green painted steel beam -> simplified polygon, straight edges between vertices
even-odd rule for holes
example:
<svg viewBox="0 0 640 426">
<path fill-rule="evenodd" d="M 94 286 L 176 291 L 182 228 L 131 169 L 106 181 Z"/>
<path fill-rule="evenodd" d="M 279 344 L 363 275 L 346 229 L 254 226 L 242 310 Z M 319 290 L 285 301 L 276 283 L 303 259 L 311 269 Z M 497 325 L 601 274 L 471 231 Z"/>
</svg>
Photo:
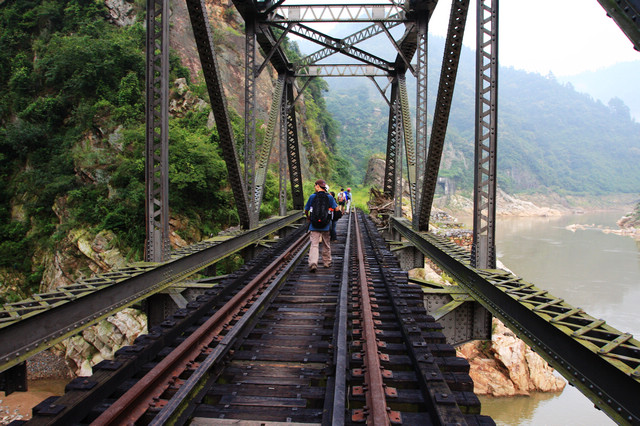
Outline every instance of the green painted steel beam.
<svg viewBox="0 0 640 426">
<path fill-rule="evenodd" d="M 604 411 L 616 422 L 622 424 L 640 424 L 640 405 L 637 400 L 640 393 L 640 342 L 629 335 L 607 325 L 605 321 L 594 318 L 545 291 L 503 270 L 478 270 L 470 265 L 468 252 L 443 238 L 427 233 L 418 233 L 413 230 L 409 221 L 398 218 L 391 218 L 391 226 L 449 274 L 481 304 L 506 325 L 594 403 L 596 407 Z"/>
<path fill-rule="evenodd" d="M 36 295 L 24 301 L 8 304 L 0 312 L 0 373 L 17 364 L 115 313 L 175 284 L 230 255 L 257 242 L 275 232 L 300 221 L 303 217 L 301 210 L 286 216 L 273 218 L 264 222 L 257 228 L 222 237 L 216 237 L 172 252 L 171 260 L 163 263 L 151 263 L 137 264 L 79 281 L 69 286 L 62 287 L 53 292 Z"/>
</svg>

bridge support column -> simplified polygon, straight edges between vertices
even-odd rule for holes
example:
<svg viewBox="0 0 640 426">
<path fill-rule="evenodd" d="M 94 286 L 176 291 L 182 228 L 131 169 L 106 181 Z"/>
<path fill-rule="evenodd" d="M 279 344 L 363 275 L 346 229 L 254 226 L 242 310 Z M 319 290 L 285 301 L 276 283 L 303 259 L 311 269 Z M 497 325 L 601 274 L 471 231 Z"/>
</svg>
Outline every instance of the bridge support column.
<svg viewBox="0 0 640 426">
<path fill-rule="evenodd" d="M 169 0 L 147 0 L 146 83 L 146 157 L 145 170 L 146 192 L 146 231 L 145 260 L 152 262 L 161 262 L 167 259 L 170 251 L 169 234 L 168 175 L 168 138 L 169 54 Z"/>
<path fill-rule="evenodd" d="M 479 269 L 496 269 L 495 238 L 497 139 L 498 90 L 498 0 L 479 0 L 477 8 L 476 97 L 475 156 L 474 220 L 473 231 L 474 236 L 471 257 L 471 265 Z"/>
</svg>

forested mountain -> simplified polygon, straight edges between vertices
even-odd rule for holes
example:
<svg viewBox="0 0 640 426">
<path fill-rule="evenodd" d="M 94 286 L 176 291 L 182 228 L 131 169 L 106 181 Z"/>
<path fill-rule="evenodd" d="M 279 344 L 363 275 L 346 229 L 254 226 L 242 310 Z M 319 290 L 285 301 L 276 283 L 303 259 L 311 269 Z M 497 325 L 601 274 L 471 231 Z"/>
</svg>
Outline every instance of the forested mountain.
<svg viewBox="0 0 640 426">
<path fill-rule="evenodd" d="M 0 0 L 0 303 L 26 297 L 34 291 L 43 291 L 142 258 L 145 235 L 145 154 L 145 55 L 144 2 L 130 0 L 121 2 L 74 0 Z M 172 43 L 170 86 L 169 198 L 172 243 L 181 240 L 185 245 L 239 223 L 203 79 L 197 75 L 199 66 L 184 2 L 172 2 Z M 244 86 L 244 38 L 241 18 L 227 0 L 207 0 L 213 35 L 219 57 L 236 141 L 242 145 L 244 100 L 236 88 Z M 314 80 L 297 106 L 303 154 L 312 160 L 303 172 L 308 178 L 318 175 L 328 178 L 341 170 L 334 159 L 335 127 L 321 97 L 325 82 Z M 279 200 L 276 174 L 268 173 L 261 217 L 277 214 Z M 267 67 L 258 80 L 259 114 L 269 109 L 275 76 Z M 259 137 L 264 134 L 264 126 L 259 122 Z M 293 56 L 296 48 L 285 43 Z"/>
<path fill-rule="evenodd" d="M 552 192 L 597 195 L 614 192 L 639 192 L 640 186 L 640 125 L 630 117 L 628 107 L 618 99 L 614 99 L 607 105 L 575 90 L 570 84 L 561 84 L 552 76 L 544 76 L 508 68 L 499 68 L 499 82 L 498 185 L 508 192 Z M 368 79 L 335 79 L 328 79 L 331 90 L 327 95 L 327 105 L 341 124 L 340 149 L 363 174 L 369 154 L 386 151 L 386 139 L 388 108 L 378 91 Z M 455 177 L 459 188 L 470 189 L 473 182 L 474 98 L 474 83 L 475 54 L 465 47 L 461 58 L 441 170 L 441 176 Z M 429 83 L 428 106 L 431 121 L 437 90 L 444 39 L 431 36 L 429 50 Z M 408 77 L 409 95 L 412 103 L 415 97 L 415 80 Z"/>
</svg>

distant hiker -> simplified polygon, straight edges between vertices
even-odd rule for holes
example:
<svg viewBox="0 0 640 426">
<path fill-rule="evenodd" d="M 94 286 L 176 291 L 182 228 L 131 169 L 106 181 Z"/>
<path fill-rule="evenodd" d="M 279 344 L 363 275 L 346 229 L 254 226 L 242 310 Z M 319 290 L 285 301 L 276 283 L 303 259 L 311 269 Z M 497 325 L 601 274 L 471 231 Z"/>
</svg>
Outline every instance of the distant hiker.
<svg viewBox="0 0 640 426">
<path fill-rule="evenodd" d="M 347 198 L 344 188 L 341 188 L 340 192 L 338 195 L 337 202 L 339 207 L 337 208 L 341 211 L 345 211 L 346 200 Z"/>
<path fill-rule="evenodd" d="M 345 194 L 346 198 L 346 213 L 349 214 L 350 212 L 350 208 L 352 199 L 351 188 L 347 188 L 347 190 Z"/>
<path fill-rule="evenodd" d="M 323 265 L 327 268 L 331 266 L 330 230 L 331 228 L 331 214 L 337 208 L 337 204 L 334 198 L 326 191 L 327 185 L 324 180 L 320 179 L 315 182 L 315 193 L 310 196 L 305 206 L 305 215 L 309 220 L 309 226 L 311 245 L 309 252 L 309 268 L 310 272 L 315 272 L 317 268 L 319 253 L 319 244 L 321 240 L 323 245 L 322 254 Z"/>
<path fill-rule="evenodd" d="M 342 213 L 339 208 L 336 208 L 332 213 L 332 217 L 330 231 L 330 236 L 331 242 L 337 242 L 336 223 L 341 217 Z M 331 196 L 335 198 L 335 194 L 334 192 L 330 192 Z"/>
</svg>

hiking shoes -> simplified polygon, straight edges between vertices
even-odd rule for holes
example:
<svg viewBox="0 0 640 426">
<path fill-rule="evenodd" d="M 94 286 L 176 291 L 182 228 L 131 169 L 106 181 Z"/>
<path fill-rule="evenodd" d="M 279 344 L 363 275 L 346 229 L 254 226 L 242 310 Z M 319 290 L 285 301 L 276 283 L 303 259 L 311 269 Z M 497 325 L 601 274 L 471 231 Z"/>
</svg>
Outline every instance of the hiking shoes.
<svg viewBox="0 0 640 426">
<path fill-rule="evenodd" d="M 309 272 L 314 273 L 315 273 L 317 269 L 317 265 L 315 264 L 311 264 L 309 267 Z"/>
</svg>

